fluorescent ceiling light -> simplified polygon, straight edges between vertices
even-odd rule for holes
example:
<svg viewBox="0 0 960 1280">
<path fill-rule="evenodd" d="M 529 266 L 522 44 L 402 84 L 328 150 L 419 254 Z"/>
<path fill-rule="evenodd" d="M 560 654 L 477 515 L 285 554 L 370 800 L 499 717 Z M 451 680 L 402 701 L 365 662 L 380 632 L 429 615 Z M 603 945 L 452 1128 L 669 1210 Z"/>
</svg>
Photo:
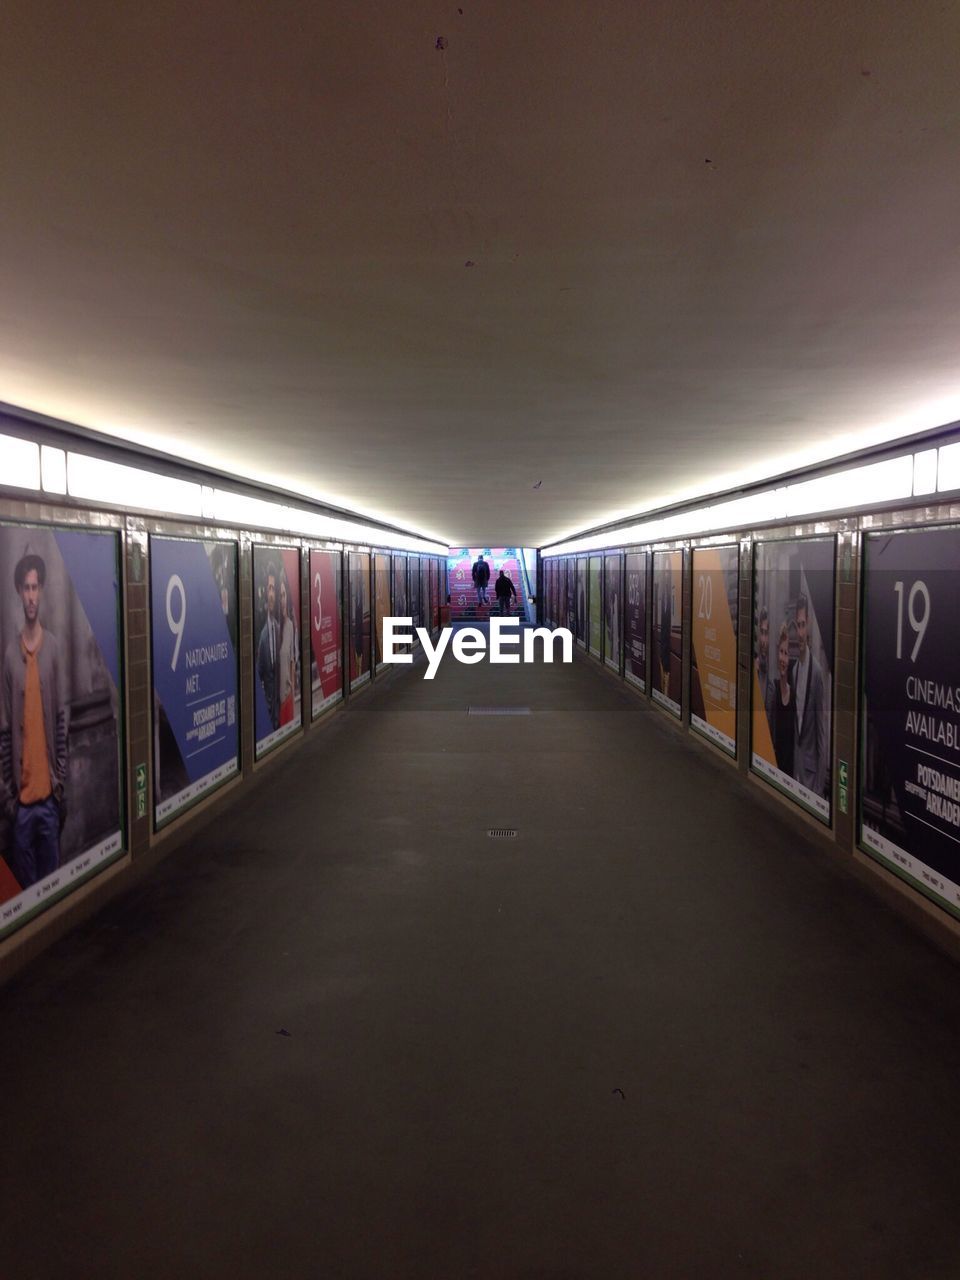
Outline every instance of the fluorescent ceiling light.
<svg viewBox="0 0 960 1280">
<path fill-rule="evenodd" d="M 869 505 L 911 497 L 913 488 L 913 455 L 905 455 L 888 461 L 851 468 L 825 476 L 786 486 L 785 515 L 789 518 L 833 511 L 843 511 L 859 506 Z"/>
<path fill-rule="evenodd" d="M 66 454 L 64 450 L 52 446 L 42 445 L 40 450 L 42 487 L 45 492 L 59 494 L 65 494 L 67 490 L 66 465 Z"/>
<path fill-rule="evenodd" d="M 548 555 L 563 555 L 580 551 L 663 541 L 753 527 L 758 525 L 840 511 L 909 498 L 914 492 L 915 461 L 911 453 L 895 458 L 851 468 L 825 476 L 765 490 L 749 495 L 581 538 L 572 538 L 543 549 Z M 952 466 L 953 487 L 960 487 L 960 456 L 959 452 Z M 950 450 L 960 450 L 959 445 L 940 450 L 940 472 L 944 475 L 943 455 Z"/>
<path fill-rule="evenodd" d="M 6 435 L 0 435 L 0 485 L 11 487 L 31 489 L 40 489 L 40 470 L 39 451 L 37 443 Z"/>
<path fill-rule="evenodd" d="M 784 518 L 785 514 L 785 489 L 781 487 L 715 504 L 710 510 L 712 518 L 712 527 L 717 529 L 750 527 L 756 525 L 768 523 Z"/>
<path fill-rule="evenodd" d="M 939 460 L 937 489 L 941 492 L 960 489 L 960 442 L 939 448 Z"/>
<path fill-rule="evenodd" d="M 72 498 L 96 504 L 189 517 L 310 537 L 447 556 L 447 544 L 437 539 L 392 532 L 349 517 L 323 514 L 182 479 L 151 470 L 118 463 L 0 433 L 0 486 L 38 490 L 53 494 L 69 494 Z"/>
<path fill-rule="evenodd" d="M 261 528 L 302 536 L 356 543 L 369 546 L 383 546 L 432 554 L 446 554 L 446 545 L 410 535 L 388 531 L 343 517 L 308 511 L 227 490 L 203 486 L 202 505 L 204 517 L 215 522 L 237 524 L 254 529 Z"/>
<path fill-rule="evenodd" d="M 287 528 L 281 505 L 247 495 L 217 488 L 209 489 L 204 487 L 202 508 L 203 516 L 216 522 L 235 524 L 256 528 L 279 530 Z"/>
<path fill-rule="evenodd" d="M 918 496 L 935 493 L 937 486 L 938 450 L 934 448 L 916 453 L 913 459 L 913 495 Z"/>
<path fill-rule="evenodd" d="M 81 454 L 70 452 L 67 456 L 67 471 L 68 491 L 71 497 L 109 505 L 199 517 L 201 513 L 201 488 L 199 484 Z"/>
</svg>

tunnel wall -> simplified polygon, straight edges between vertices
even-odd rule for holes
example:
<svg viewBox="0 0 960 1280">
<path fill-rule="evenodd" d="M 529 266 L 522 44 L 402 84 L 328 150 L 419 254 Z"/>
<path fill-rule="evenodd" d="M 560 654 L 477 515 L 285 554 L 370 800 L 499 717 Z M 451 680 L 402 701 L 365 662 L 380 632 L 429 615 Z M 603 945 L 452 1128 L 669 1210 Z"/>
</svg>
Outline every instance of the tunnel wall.
<svg viewBox="0 0 960 1280">
<path fill-rule="evenodd" d="M 860 877 L 957 953 L 960 927 L 960 498 L 948 492 L 849 514 L 767 523 L 673 539 L 615 542 L 615 529 L 605 534 L 602 546 L 576 547 L 566 555 L 541 554 L 539 618 L 550 626 L 569 626 L 581 650 L 703 749 L 717 753 L 747 782 L 786 807 L 796 820 L 819 832 Z M 811 685 L 819 685 L 824 717 L 822 753 L 815 750 L 812 718 L 786 728 L 784 700 L 798 712 L 799 625 L 807 632 L 803 694 L 809 709 Z M 761 691 L 759 620 L 765 608 L 774 676 Z M 779 679 L 780 637 L 784 637 L 786 677 Z M 851 506 L 869 503 L 870 495 L 850 492 Z M 956 444 L 955 431 L 942 442 Z"/>
<path fill-rule="evenodd" d="M 19 636 L 25 616 L 14 578 L 17 565 L 44 563 L 40 613 L 46 648 L 56 645 L 60 702 L 66 722 L 66 763 L 57 868 L 27 885 L 22 852 L 15 852 L 8 789 L 0 813 L 0 980 L 116 893 L 136 882 L 157 860 L 282 765 L 284 755 L 335 719 L 347 702 L 394 674 L 381 660 L 381 617 L 398 609 L 435 633 L 439 630 L 446 555 L 391 545 L 391 530 L 382 529 L 379 540 L 313 537 L 250 523 L 176 518 L 136 511 L 137 492 L 118 493 L 116 507 L 0 487 L 0 645 L 5 662 L 19 657 Z M 268 567 L 282 583 L 290 625 L 276 630 L 275 685 L 268 698 L 258 664 L 264 644 Z M 0 436 L 0 445 L 31 439 L 30 424 L 6 422 L 19 436 Z"/>
</svg>

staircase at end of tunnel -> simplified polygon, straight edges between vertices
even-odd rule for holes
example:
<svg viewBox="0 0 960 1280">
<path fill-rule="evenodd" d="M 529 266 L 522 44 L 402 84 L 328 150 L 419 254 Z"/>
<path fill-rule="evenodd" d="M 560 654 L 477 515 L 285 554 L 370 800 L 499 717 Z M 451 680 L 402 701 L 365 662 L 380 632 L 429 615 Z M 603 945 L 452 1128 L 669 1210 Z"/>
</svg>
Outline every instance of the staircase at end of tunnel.
<svg viewBox="0 0 960 1280">
<path fill-rule="evenodd" d="M 524 574 L 520 563 L 520 552 L 518 548 L 501 548 L 483 549 L 484 558 L 490 566 L 490 578 L 487 588 L 488 604 L 478 604 L 477 593 L 472 580 L 472 566 L 479 553 L 477 549 L 452 549 L 448 557 L 447 590 L 449 597 L 451 623 L 486 622 L 492 614 L 500 614 L 494 588 L 502 567 L 511 579 L 517 594 L 511 601 L 510 616 L 518 616 L 524 621 L 527 617 L 527 597 Z"/>
</svg>

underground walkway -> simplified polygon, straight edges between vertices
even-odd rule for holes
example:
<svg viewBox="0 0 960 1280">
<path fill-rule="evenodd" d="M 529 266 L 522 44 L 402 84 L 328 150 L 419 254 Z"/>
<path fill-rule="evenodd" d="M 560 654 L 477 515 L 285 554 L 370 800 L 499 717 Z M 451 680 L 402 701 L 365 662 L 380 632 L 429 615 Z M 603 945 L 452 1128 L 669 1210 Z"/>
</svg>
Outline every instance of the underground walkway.
<svg viewBox="0 0 960 1280">
<path fill-rule="evenodd" d="M 464 667 L 447 659 L 433 684 L 408 671 L 359 699 L 137 889 L 49 951 L 0 995 L 3 1101 L 0 1272 L 9 1277 L 602 1277 L 955 1278 L 959 1273 L 960 993 L 957 966 L 916 935 L 783 815 L 584 658 L 567 667 Z M 468 716 L 470 704 L 529 705 L 531 715 Z M 516 838 L 489 838 L 488 828 L 516 827 Z"/>
</svg>

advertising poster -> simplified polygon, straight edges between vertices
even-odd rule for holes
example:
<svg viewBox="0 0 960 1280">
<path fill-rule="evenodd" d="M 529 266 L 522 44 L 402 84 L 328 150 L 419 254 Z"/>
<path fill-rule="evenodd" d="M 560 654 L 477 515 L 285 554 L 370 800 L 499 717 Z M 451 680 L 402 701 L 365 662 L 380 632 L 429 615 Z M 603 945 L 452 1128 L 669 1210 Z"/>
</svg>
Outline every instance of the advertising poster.
<svg viewBox="0 0 960 1280">
<path fill-rule="evenodd" d="M 604 648 L 605 664 L 620 671 L 621 653 L 621 627 L 622 623 L 621 596 L 622 556 L 618 554 L 605 556 L 604 565 Z"/>
<path fill-rule="evenodd" d="M 150 536 L 151 636 L 153 698 L 153 769 L 155 820 L 158 827 L 215 787 L 237 774 L 239 766 L 238 683 L 238 650 L 237 543 Z"/>
<path fill-rule="evenodd" d="M 860 846 L 954 914 L 960 916 L 960 599 L 957 580 L 960 567 L 960 526 L 868 535 L 865 541 L 863 583 Z"/>
<path fill-rule="evenodd" d="M 0 937 L 8 934 L 122 853 L 121 764 L 123 760 L 120 656 L 121 652 L 118 534 L 6 524 L 0 528 L 0 782 Z"/>
<path fill-rule="evenodd" d="M 409 617 L 407 594 L 407 557 L 394 553 L 393 558 L 393 587 L 392 616 L 399 617 Z"/>
<path fill-rule="evenodd" d="M 300 566 L 299 549 L 255 544 L 253 551 L 254 696 L 255 706 L 255 757 L 260 757 L 298 729 L 301 724 L 300 638 Z"/>
<path fill-rule="evenodd" d="M 477 602 L 477 592 L 472 579 L 472 570 L 473 558 L 469 548 L 459 548 L 451 550 L 447 563 L 449 588 L 451 603 L 454 609 L 462 609 Z"/>
<path fill-rule="evenodd" d="M 429 597 L 430 619 L 429 625 L 432 634 L 436 634 L 440 627 L 440 587 L 441 565 L 439 560 L 434 558 L 429 561 L 430 580 Z"/>
<path fill-rule="evenodd" d="M 833 673 L 834 649 L 835 537 L 756 543 L 754 554 L 754 582 L 751 764 L 753 769 L 824 821 L 830 820 Z"/>
<path fill-rule="evenodd" d="M 588 562 L 586 556 L 576 559 L 576 609 L 574 637 L 580 647 L 586 648 L 588 635 L 587 590 L 588 576 Z"/>
<path fill-rule="evenodd" d="M 646 689 L 646 599 L 649 552 L 626 553 L 625 560 L 625 585 L 626 603 L 624 622 L 625 678 L 642 689 Z"/>
<path fill-rule="evenodd" d="M 330 706 L 342 698 L 342 622 L 341 552 L 310 549 L 309 555 L 311 667 L 311 717 L 316 718 Z"/>
<path fill-rule="evenodd" d="M 371 557 L 369 553 L 350 552 L 348 557 L 349 577 L 349 670 L 351 691 L 370 680 L 371 643 L 370 568 Z"/>
<path fill-rule="evenodd" d="M 683 551 L 655 551 L 653 555 L 652 640 L 651 692 L 653 699 L 677 716 L 681 717 L 682 677 L 682 614 L 683 604 L 682 581 Z"/>
<path fill-rule="evenodd" d="M 690 699 L 691 725 L 730 754 L 736 756 L 737 678 L 737 646 L 739 599 L 739 547 L 733 545 L 707 548 L 695 548 L 693 552 L 693 608 L 691 624 L 691 666 Z"/>
<path fill-rule="evenodd" d="M 565 568 L 565 615 L 561 624 L 574 634 L 576 625 L 576 559 L 568 557 L 564 560 Z"/>
<path fill-rule="evenodd" d="M 408 601 L 409 613 L 413 620 L 413 628 L 423 625 L 421 613 L 420 564 L 419 556 L 411 556 L 408 560 Z"/>
<path fill-rule="evenodd" d="M 375 647 L 374 658 L 375 666 L 378 670 L 383 661 L 383 619 L 391 615 L 391 557 L 384 553 L 379 553 L 374 556 L 374 633 Z"/>
<path fill-rule="evenodd" d="M 588 587 L 589 631 L 589 652 L 599 658 L 601 654 L 602 636 L 602 556 L 591 556 L 589 560 Z"/>
</svg>

